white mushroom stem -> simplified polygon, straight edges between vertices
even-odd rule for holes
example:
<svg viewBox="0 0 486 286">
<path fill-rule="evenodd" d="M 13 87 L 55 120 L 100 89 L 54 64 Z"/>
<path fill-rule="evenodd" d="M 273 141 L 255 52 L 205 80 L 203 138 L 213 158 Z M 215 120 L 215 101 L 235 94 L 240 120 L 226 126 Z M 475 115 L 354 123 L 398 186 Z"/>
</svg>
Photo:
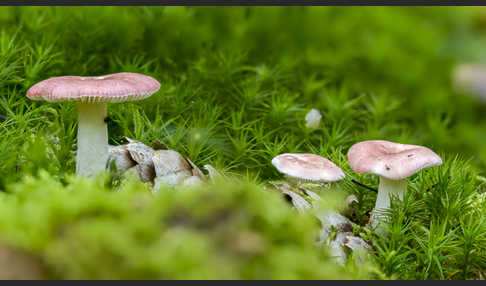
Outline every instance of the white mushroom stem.
<svg viewBox="0 0 486 286">
<path fill-rule="evenodd" d="M 83 176 L 90 176 L 95 175 L 105 170 L 108 157 L 108 136 L 107 125 L 105 121 L 107 114 L 107 103 L 87 103 L 81 102 L 77 104 L 78 118 L 78 134 L 76 166 L 76 174 Z"/>
<path fill-rule="evenodd" d="M 387 217 L 381 213 L 390 208 L 390 195 L 398 196 L 401 201 L 404 193 L 407 189 L 407 179 L 397 180 L 393 180 L 380 176 L 380 180 L 377 199 L 375 205 L 374 212 L 374 216 L 372 226 L 375 227 L 379 221 L 384 221 Z"/>
</svg>

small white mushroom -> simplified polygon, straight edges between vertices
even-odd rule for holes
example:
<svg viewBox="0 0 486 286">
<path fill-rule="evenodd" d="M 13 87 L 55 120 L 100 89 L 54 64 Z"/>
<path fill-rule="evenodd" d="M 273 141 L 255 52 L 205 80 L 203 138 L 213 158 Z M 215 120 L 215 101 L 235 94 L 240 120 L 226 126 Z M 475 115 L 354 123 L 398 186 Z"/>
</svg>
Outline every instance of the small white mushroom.
<svg viewBox="0 0 486 286">
<path fill-rule="evenodd" d="M 305 117 L 306 123 L 306 127 L 311 129 L 315 129 L 319 126 L 322 116 L 318 110 L 313 108 L 307 113 Z"/>
</svg>

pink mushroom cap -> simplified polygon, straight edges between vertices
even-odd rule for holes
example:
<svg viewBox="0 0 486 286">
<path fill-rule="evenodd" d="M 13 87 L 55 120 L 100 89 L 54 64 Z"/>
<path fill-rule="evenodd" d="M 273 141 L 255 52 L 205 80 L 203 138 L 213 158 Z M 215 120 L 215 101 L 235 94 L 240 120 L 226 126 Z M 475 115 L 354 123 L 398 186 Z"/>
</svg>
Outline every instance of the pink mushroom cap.
<svg viewBox="0 0 486 286">
<path fill-rule="evenodd" d="M 51 78 L 40 82 L 31 87 L 27 92 L 27 97 L 33 100 L 43 100 L 51 102 L 62 101 L 77 101 L 91 103 L 111 103 L 140 100 L 148 97 L 159 90 L 161 84 L 152 77 L 135 73 L 118 73 L 102 76 L 92 77 L 70 76 L 64 76 Z"/>
<path fill-rule="evenodd" d="M 343 179 L 345 175 L 339 167 L 329 160 L 318 155 L 312 154 L 300 154 L 284 153 L 286 154 L 281 154 L 272 159 L 272 163 L 278 170 L 280 172 L 290 177 L 312 181 L 322 181 L 331 182 Z"/>
<path fill-rule="evenodd" d="M 357 143 L 350 148 L 348 152 L 348 161 L 352 169 L 358 173 L 375 174 L 389 179 L 396 180 L 404 179 L 427 167 L 437 166 L 442 164 L 442 159 L 434 152 L 428 148 L 422 146 L 402 144 L 381 140 L 371 140 Z"/>
</svg>

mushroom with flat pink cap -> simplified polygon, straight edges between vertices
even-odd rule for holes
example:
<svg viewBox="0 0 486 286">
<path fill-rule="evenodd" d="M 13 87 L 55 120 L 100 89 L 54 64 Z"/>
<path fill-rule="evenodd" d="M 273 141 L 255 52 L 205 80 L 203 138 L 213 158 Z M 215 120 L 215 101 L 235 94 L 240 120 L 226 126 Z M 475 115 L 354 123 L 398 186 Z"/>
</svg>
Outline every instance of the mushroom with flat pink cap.
<svg viewBox="0 0 486 286">
<path fill-rule="evenodd" d="M 76 162 L 76 173 L 83 176 L 90 176 L 103 171 L 106 167 L 108 156 L 108 136 L 106 119 L 107 115 L 107 104 L 145 99 L 160 89 L 160 83 L 152 77 L 135 73 L 117 73 L 108 75 L 95 77 L 65 76 L 51 78 L 38 83 L 31 87 L 27 92 L 27 97 L 33 100 L 44 100 L 50 102 L 58 102 L 71 101 L 76 103 L 78 114 L 78 146 Z"/>
<path fill-rule="evenodd" d="M 331 161 L 318 155 L 301 153 L 285 153 L 279 155 L 272 159 L 272 164 L 276 167 L 279 172 L 284 174 L 289 177 L 301 181 L 324 182 L 334 182 L 342 179 L 346 176 L 341 169 Z"/>
<path fill-rule="evenodd" d="M 377 212 L 390 208 L 390 195 L 398 196 L 400 200 L 403 199 L 403 195 L 407 188 L 407 178 L 425 168 L 441 165 L 443 160 L 434 152 L 428 148 L 423 146 L 403 144 L 380 140 L 371 140 L 357 143 L 350 148 L 348 152 L 348 161 L 352 169 L 358 173 L 363 174 L 374 174 L 380 176 L 380 180 L 377 199 L 375 205 L 373 216 L 372 226 L 375 227 L 379 220 L 386 218 L 382 216 L 378 217 Z"/>
</svg>

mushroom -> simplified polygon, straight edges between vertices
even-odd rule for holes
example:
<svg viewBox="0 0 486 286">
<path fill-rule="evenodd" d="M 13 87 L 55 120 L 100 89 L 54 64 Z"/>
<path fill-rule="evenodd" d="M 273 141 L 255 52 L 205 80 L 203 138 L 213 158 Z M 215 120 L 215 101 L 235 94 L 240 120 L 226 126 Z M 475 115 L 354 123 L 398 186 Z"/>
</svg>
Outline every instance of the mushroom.
<svg viewBox="0 0 486 286">
<path fill-rule="evenodd" d="M 322 116 L 318 110 L 313 108 L 307 113 L 305 117 L 306 123 L 306 127 L 310 129 L 316 129 L 319 125 Z"/>
<path fill-rule="evenodd" d="M 279 155 L 272 159 L 272 163 L 280 173 L 282 173 L 291 178 L 297 179 L 299 181 L 310 181 L 319 183 L 324 182 L 334 182 L 342 179 L 346 176 L 339 167 L 329 160 L 318 155 L 301 153 L 285 153 Z"/>
<path fill-rule="evenodd" d="M 380 180 L 377 198 L 372 216 L 371 223 L 372 227 L 376 227 L 379 221 L 387 220 L 384 215 L 378 215 L 378 213 L 390 207 L 390 195 L 398 196 L 401 201 L 407 189 L 407 178 L 425 168 L 441 165 L 443 160 L 435 153 L 427 147 L 397 143 L 381 140 L 371 140 L 357 143 L 350 148 L 348 152 L 348 160 L 351 168 L 358 173 L 373 174 L 380 176 Z"/>
<path fill-rule="evenodd" d="M 45 80 L 34 85 L 27 92 L 27 97 L 33 100 L 44 100 L 50 102 L 72 101 L 77 103 L 78 117 L 78 146 L 76 162 L 76 171 L 78 175 L 89 176 L 99 173 L 106 168 L 108 156 L 107 109 L 107 103 L 114 103 L 140 100 L 148 97 L 160 89 L 160 83 L 153 78 L 145 75 L 133 73 L 119 73 L 104 76 L 92 77 L 68 76 L 56 77 Z"/>
</svg>

